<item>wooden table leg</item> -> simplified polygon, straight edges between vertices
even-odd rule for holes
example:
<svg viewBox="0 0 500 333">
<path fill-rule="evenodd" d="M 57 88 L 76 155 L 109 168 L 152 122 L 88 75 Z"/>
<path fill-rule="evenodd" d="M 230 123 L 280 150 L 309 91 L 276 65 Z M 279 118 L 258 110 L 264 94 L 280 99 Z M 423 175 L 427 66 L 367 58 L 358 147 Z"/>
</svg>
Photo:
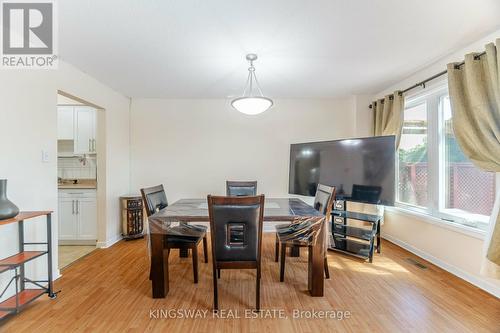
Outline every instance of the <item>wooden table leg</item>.
<svg viewBox="0 0 500 333">
<path fill-rule="evenodd" d="M 291 257 L 300 257 L 300 247 L 296 246 L 290 246 L 290 250 L 289 255 Z"/>
<path fill-rule="evenodd" d="M 380 220 L 377 224 L 377 253 L 381 254 L 381 227 L 380 222 L 381 224 Z"/>
<path fill-rule="evenodd" d="M 308 247 L 308 289 L 311 296 L 318 297 L 322 297 L 324 294 L 324 276 L 323 278 L 324 270 L 325 247 L 324 244 L 324 226 L 323 226 L 318 236 L 316 243 Z"/>
<path fill-rule="evenodd" d="M 153 298 L 164 298 L 168 294 L 169 288 L 168 261 L 168 257 L 165 261 L 164 254 L 164 235 L 160 234 L 151 234 L 151 253 L 152 275 L 152 290 Z"/>
<path fill-rule="evenodd" d="M 186 258 L 190 255 L 189 254 L 188 248 L 180 248 L 179 251 L 179 257 L 182 258 Z M 181 222 L 180 224 L 182 225 L 183 224 L 188 224 L 185 222 Z"/>
</svg>

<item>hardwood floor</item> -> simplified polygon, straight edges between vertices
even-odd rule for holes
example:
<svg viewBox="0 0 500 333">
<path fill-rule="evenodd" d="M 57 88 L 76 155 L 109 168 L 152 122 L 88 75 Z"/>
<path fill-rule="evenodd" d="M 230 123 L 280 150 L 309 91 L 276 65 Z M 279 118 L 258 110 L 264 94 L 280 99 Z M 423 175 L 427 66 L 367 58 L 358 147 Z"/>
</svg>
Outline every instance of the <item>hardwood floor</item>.
<svg viewBox="0 0 500 333">
<path fill-rule="evenodd" d="M 254 271 L 223 271 L 219 286 L 219 308 L 233 311 L 223 315 L 244 317 L 239 319 L 212 318 L 212 265 L 200 262 L 200 282 L 193 285 L 191 258 L 180 259 L 176 251 L 170 255 L 170 292 L 166 299 L 152 299 L 146 241 L 140 240 L 119 243 L 108 249 L 98 249 L 62 271 L 63 277 L 55 282 L 56 290 L 62 290 L 57 299 L 51 300 L 43 296 L 18 315 L 7 320 L 0 328 L 1 332 L 142 332 L 146 331 L 191 332 L 256 332 L 285 331 L 326 332 L 500 332 L 500 300 L 390 243 L 384 241 L 382 254 L 375 255 L 372 265 L 334 252 L 328 252 L 331 278 L 325 282 L 325 298 L 311 298 L 307 292 L 307 260 L 305 250 L 300 258 L 287 258 L 285 282 L 279 283 L 279 266 L 274 261 L 274 234 L 266 234 L 264 240 L 261 304 L 263 317 L 271 314 L 271 310 L 281 311 L 288 318 L 275 318 L 251 319 L 245 318 L 245 309 L 250 309 L 255 302 Z M 293 319 L 294 309 L 303 310 L 349 311 L 349 316 L 341 320 L 310 318 Z M 179 316 L 182 309 L 200 312 L 193 314 L 206 315 L 204 319 L 173 319 L 164 315 Z M 424 270 L 409 262 L 409 257 L 427 266 Z"/>
<path fill-rule="evenodd" d="M 66 245 L 58 245 L 58 249 L 59 269 L 63 269 L 80 258 L 81 258 L 93 251 L 96 250 L 96 246 Z"/>
</svg>

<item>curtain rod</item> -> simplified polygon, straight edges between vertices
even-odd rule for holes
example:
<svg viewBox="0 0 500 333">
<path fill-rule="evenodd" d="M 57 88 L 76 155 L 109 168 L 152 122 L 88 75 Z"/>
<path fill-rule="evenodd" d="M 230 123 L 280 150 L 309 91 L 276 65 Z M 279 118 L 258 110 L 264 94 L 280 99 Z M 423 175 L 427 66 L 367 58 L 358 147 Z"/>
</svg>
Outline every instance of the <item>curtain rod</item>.
<svg viewBox="0 0 500 333">
<path fill-rule="evenodd" d="M 403 94 L 418 87 L 426 88 L 425 87 L 426 83 L 446 74 L 447 74 L 447 70 L 438 73 L 430 77 L 426 78 L 426 79 L 411 86 L 399 92 L 401 96 Z M 480 57 L 486 54 L 486 51 L 485 51 L 475 55 L 474 58 L 475 60 L 479 60 Z M 459 68 L 465 64 L 465 60 L 461 62 L 456 64 L 454 68 Z M 370 104 L 369 106 L 370 110 L 372 108 L 372 104 Z M 389 98 L 393 97 L 392 93 Z M 383 104 L 383 99 L 382 102 Z"/>
</svg>

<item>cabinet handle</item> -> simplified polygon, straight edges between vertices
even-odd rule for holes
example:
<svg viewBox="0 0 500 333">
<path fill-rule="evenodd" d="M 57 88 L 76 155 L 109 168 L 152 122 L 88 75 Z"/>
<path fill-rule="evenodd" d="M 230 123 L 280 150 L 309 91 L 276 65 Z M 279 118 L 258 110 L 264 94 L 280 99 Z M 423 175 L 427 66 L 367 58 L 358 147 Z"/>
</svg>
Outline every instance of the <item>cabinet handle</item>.
<svg viewBox="0 0 500 333">
<path fill-rule="evenodd" d="M 88 150 L 90 153 L 91 149 L 91 139 L 89 139 L 88 146 Z"/>
<path fill-rule="evenodd" d="M 92 151 L 95 152 L 96 151 L 96 147 L 94 146 L 96 146 L 95 142 L 96 144 L 96 140 L 94 139 L 92 139 Z"/>
<path fill-rule="evenodd" d="M 74 203 L 75 205 L 75 200 L 72 200 L 72 213 L 74 216 L 75 212 L 75 206 Z"/>
<path fill-rule="evenodd" d="M 78 216 L 80 209 L 79 207 L 80 203 L 79 205 L 79 200 L 76 200 L 76 213 Z"/>
</svg>

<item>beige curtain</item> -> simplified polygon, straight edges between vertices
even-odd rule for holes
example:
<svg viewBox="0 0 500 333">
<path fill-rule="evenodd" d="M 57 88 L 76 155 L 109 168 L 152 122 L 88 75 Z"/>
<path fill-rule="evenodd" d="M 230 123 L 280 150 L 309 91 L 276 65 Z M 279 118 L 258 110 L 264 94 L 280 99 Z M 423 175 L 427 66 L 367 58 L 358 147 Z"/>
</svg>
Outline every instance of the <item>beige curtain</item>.
<svg viewBox="0 0 500 333">
<path fill-rule="evenodd" d="M 486 54 L 480 57 L 473 54 L 465 55 L 465 64 L 460 67 L 455 64 L 448 64 L 448 73 L 449 91 L 453 116 L 453 129 L 458 142 L 465 155 L 476 165 L 485 170 L 493 172 L 500 172 L 500 58 L 497 50 L 500 45 L 500 39 L 496 39 L 496 44 L 491 43 L 486 46 Z M 494 210 L 490 219 L 490 232 L 486 241 L 487 247 L 486 258 L 495 264 L 494 270 L 497 275 L 500 271 L 500 223 L 499 208 L 500 194 L 498 190 L 500 185 L 497 185 L 497 195 Z"/>
<path fill-rule="evenodd" d="M 372 107 L 374 112 L 374 136 L 389 135 L 396 135 L 396 148 L 398 148 L 400 141 L 404 117 L 403 118 L 404 106 L 404 96 L 400 91 L 396 91 L 393 95 L 389 95 L 372 103 Z"/>
</svg>

